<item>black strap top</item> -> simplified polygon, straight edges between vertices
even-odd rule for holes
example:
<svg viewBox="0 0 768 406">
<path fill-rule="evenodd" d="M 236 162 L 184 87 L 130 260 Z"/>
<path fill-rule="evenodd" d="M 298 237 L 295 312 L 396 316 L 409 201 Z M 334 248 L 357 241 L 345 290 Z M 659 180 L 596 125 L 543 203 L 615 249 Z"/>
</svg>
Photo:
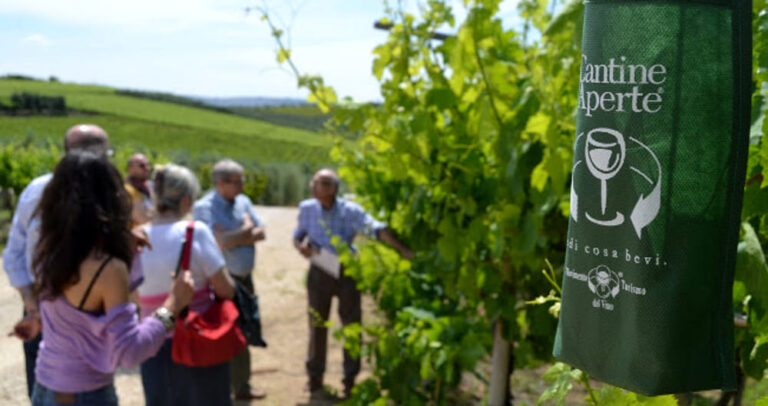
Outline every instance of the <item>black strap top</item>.
<svg viewBox="0 0 768 406">
<path fill-rule="evenodd" d="M 93 286 L 96 280 L 107 264 L 113 257 L 110 255 L 100 266 L 94 275 L 90 282 L 77 309 L 82 311 L 87 298 L 88 297 Z"/>
</svg>

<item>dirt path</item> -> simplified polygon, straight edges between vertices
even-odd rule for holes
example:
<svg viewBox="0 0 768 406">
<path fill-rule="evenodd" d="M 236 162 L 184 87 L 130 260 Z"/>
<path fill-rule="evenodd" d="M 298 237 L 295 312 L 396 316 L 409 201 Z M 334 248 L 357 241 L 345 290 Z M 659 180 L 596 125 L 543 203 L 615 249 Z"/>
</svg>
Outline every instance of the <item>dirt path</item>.
<svg viewBox="0 0 768 406">
<path fill-rule="evenodd" d="M 309 396 L 302 389 L 305 383 L 304 361 L 307 345 L 307 327 L 305 278 L 307 266 L 306 260 L 296 253 L 291 244 L 291 234 L 296 224 L 297 208 L 257 207 L 257 211 L 267 226 L 267 240 L 258 244 L 257 263 L 254 279 L 260 299 L 265 337 L 270 347 L 266 349 L 252 349 L 252 385 L 268 391 L 268 398 L 250 403 L 254 405 L 324 405 L 330 402 L 310 401 Z M 27 405 L 23 353 L 20 342 L 14 338 L 8 338 L 3 334 L 0 338 L 0 405 Z M 13 324 L 21 315 L 21 304 L 15 291 L 9 285 L 6 277 L 0 275 L 0 333 L 10 331 Z M 138 371 L 122 371 L 115 379 L 121 406 L 143 405 L 143 393 Z M 325 383 L 340 392 L 342 373 L 341 369 L 342 357 L 341 343 L 330 337 Z M 339 325 L 334 302 L 332 321 Z M 248 402 L 237 402 L 239 406 L 248 405 Z"/>
</svg>

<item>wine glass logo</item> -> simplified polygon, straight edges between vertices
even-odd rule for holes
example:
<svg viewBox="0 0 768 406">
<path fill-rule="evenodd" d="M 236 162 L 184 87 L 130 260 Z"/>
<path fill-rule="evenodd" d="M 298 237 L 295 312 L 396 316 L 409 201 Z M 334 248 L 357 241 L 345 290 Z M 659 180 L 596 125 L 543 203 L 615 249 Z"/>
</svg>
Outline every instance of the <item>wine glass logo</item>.
<svg viewBox="0 0 768 406">
<path fill-rule="evenodd" d="M 623 166 L 626 153 L 626 145 L 622 134 L 617 131 L 607 128 L 597 128 L 590 131 L 587 135 L 585 146 L 585 159 L 589 172 L 596 178 L 600 180 L 600 185 L 601 217 L 605 218 L 607 202 L 607 181 L 615 176 Z M 593 218 L 589 213 L 586 213 L 587 218 L 594 223 L 599 225 L 612 226 L 622 224 L 624 220 L 624 215 L 617 211 L 615 218 L 606 220 Z"/>
</svg>

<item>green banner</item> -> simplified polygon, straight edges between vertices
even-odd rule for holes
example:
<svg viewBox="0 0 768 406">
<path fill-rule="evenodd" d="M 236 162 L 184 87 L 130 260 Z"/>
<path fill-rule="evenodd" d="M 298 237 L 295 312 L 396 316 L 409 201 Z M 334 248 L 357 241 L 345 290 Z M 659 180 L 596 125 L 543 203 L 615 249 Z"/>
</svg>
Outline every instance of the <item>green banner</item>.
<svg viewBox="0 0 768 406">
<path fill-rule="evenodd" d="M 584 30 L 568 236 L 563 283 L 563 300 L 554 352 L 555 357 L 585 371 L 602 381 L 648 395 L 715 389 L 735 390 L 733 337 L 732 286 L 747 154 L 751 84 L 751 2 L 742 0 L 659 1 L 621 0 L 590 0 L 585 2 Z"/>
</svg>

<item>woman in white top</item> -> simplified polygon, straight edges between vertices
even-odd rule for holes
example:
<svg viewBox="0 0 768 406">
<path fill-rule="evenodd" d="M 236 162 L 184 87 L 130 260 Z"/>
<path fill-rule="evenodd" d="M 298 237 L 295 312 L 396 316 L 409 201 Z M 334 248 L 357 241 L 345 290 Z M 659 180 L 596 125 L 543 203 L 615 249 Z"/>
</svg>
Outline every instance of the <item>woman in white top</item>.
<svg viewBox="0 0 768 406">
<path fill-rule="evenodd" d="M 153 187 L 153 197 L 156 209 L 156 215 L 149 224 L 144 226 L 152 246 L 152 250 L 145 250 L 140 257 L 144 268 L 144 281 L 138 288 L 142 316 L 149 315 L 161 304 L 168 292 L 169 281 L 178 264 L 182 245 L 190 221 L 186 219 L 199 192 L 199 184 L 193 173 L 183 166 L 169 164 L 156 170 Z M 189 367 L 173 362 L 171 358 L 171 338 L 169 338 L 155 357 L 151 358 L 142 364 L 141 372 L 147 406 L 162 405 L 231 405 L 229 390 L 230 379 L 228 362 L 208 367 Z M 189 306 L 191 310 L 203 312 L 213 303 L 214 296 L 231 300 L 234 295 L 234 285 L 225 267 L 225 261 L 211 231 L 204 223 L 195 222 L 191 248 L 190 269 L 195 287 L 195 294 Z"/>
</svg>

